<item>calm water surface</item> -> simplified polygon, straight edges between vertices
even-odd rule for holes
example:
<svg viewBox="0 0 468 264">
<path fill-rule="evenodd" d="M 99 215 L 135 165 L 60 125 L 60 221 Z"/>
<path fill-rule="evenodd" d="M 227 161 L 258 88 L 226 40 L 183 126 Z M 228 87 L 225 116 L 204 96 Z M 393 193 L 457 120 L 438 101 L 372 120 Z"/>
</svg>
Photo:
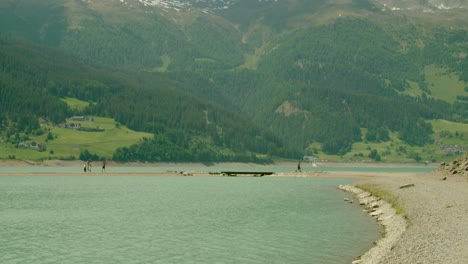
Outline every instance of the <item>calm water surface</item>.
<svg viewBox="0 0 468 264">
<path fill-rule="evenodd" d="M 337 179 L 228 177 L 120 177 L 114 176 L 64 177 L 56 176 L 50 177 L 26 176 L 16 177 L 0 176 L 0 263 L 235 263 L 350 263 L 354 257 L 367 251 L 380 236 L 380 228 L 376 222 L 362 212 L 358 205 L 345 203 L 342 198 L 350 195 L 337 190 L 335 186 L 351 182 Z"/>
<path fill-rule="evenodd" d="M 135 172 L 139 173 L 146 172 L 155 172 L 182 171 L 205 172 L 236 171 L 258 171 L 287 172 L 292 172 L 297 168 L 294 166 L 262 166 L 258 165 L 248 166 L 178 166 L 133 166 L 111 166 L 107 165 L 106 172 Z M 301 166 L 302 172 L 321 171 L 339 171 L 362 172 L 432 172 L 436 170 L 436 168 L 431 166 L 414 166 L 382 167 L 377 166 L 373 167 L 361 167 L 357 166 L 353 167 L 347 167 L 333 166 L 329 167 L 323 166 L 314 167 L 309 164 L 305 163 Z M 0 166 L 0 172 L 62 172 L 66 173 L 71 172 L 83 172 L 83 166 L 73 167 L 68 167 L 26 166 L 16 167 Z M 101 162 L 93 162 L 93 172 L 101 172 Z"/>
</svg>

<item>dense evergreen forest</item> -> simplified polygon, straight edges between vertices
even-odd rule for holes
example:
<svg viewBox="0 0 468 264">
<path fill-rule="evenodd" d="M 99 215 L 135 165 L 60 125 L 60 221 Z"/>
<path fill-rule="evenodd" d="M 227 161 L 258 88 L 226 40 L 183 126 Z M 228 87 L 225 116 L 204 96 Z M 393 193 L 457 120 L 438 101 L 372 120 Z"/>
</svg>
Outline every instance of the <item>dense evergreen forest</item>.
<svg viewBox="0 0 468 264">
<path fill-rule="evenodd" d="M 434 65 L 457 77 L 460 82 L 468 83 L 468 28 L 463 26 L 425 25 L 424 18 L 419 22 L 406 17 L 378 16 L 367 1 L 354 1 L 347 8 L 371 14 L 364 18 L 360 16 L 338 17 L 326 23 L 300 23 L 295 27 L 291 21 L 306 14 L 316 15 L 327 6 L 327 1 L 305 2 L 285 11 L 284 2 L 271 5 L 240 2 L 231 9 L 212 13 L 193 10 L 173 13 L 149 13 L 137 8 L 132 11 L 117 4 L 93 7 L 82 2 L 48 0 L 48 5 L 35 4 L 41 16 L 28 16 L 28 5 L 2 6 L 0 49 L 0 131 L 10 139 L 15 134 L 35 132 L 41 122 L 61 123 L 70 115 L 92 115 L 109 117 L 134 130 L 153 133 L 154 137 L 144 139 L 132 146 L 117 149 L 112 159 L 122 161 L 242 161 L 268 162 L 274 157 L 298 159 L 305 155 L 315 155 L 318 150 L 309 147 L 319 142 L 321 152 L 331 155 L 343 155 L 349 152 L 355 142 L 388 142 L 391 133 L 410 146 L 424 146 L 433 142 L 434 131 L 429 121 L 439 119 L 462 123 L 468 123 L 468 88 L 459 92 L 451 102 L 433 95 L 425 67 Z M 90 103 L 83 111 L 71 110 L 60 98 L 76 98 Z M 235 15 L 238 10 L 244 10 L 241 16 Z"/>
<path fill-rule="evenodd" d="M 183 93 L 184 82 L 171 81 L 165 78 L 145 73 L 113 72 L 103 68 L 94 68 L 80 62 L 76 59 L 57 50 L 29 44 L 6 37 L 0 37 L 1 86 L 0 95 L 1 122 L 0 131 L 8 131 L 7 140 L 12 135 L 22 133 L 29 134 L 38 131 L 40 119 L 56 124 L 63 123 L 68 116 L 85 114 L 110 117 L 132 129 L 154 133 L 154 139 L 144 139 L 132 148 L 117 149 L 114 160 L 125 161 L 143 160 L 148 161 L 244 161 L 267 162 L 273 156 L 297 156 L 299 152 L 287 147 L 272 133 L 259 127 L 254 123 L 210 102 Z M 58 98 L 71 97 L 90 102 L 88 107 L 80 112 L 74 111 Z M 258 153 L 266 155 L 262 158 L 256 157 Z"/>
<path fill-rule="evenodd" d="M 420 63 L 425 57 L 416 51 L 403 54 L 399 50 L 399 44 L 378 27 L 368 21 L 357 19 L 339 19 L 334 24 L 318 27 L 313 27 L 284 38 L 281 46 L 273 51 L 261 61 L 259 68 L 293 84 L 296 88 L 295 94 L 288 99 L 294 102 L 297 108 L 302 109 L 296 120 L 292 119 L 280 120 L 286 124 L 278 124 L 278 129 L 282 126 L 305 127 L 304 132 L 314 135 L 307 138 L 306 134 L 299 138 L 307 144 L 314 141 L 324 142 L 324 152 L 338 154 L 349 151 L 352 143 L 361 139 L 359 128 L 364 127 L 372 131 L 383 129 L 400 132 L 400 138 L 411 145 L 423 145 L 429 142 L 432 128 L 422 120 L 435 119 L 454 119 L 456 109 L 446 102 L 432 98 L 424 90 L 421 97 L 410 97 L 398 92 L 406 90 L 408 80 L 420 83 L 422 87 L 426 86 Z M 308 116 L 316 116 L 312 122 L 307 122 Z M 466 110 L 459 113 L 466 121 Z M 297 131 L 290 131 L 290 136 L 298 135 Z M 436 58 L 429 63 L 436 63 Z M 281 60 L 283 63 L 274 63 Z"/>
</svg>

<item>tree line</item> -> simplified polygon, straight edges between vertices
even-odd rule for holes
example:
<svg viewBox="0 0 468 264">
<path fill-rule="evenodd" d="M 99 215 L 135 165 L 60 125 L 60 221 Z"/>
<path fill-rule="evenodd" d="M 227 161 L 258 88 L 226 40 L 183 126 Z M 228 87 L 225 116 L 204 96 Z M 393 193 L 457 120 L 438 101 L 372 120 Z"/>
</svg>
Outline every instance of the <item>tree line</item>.
<svg viewBox="0 0 468 264">
<path fill-rule="evenodd" d="M 186 93 L 185 82 L 175 82 L 157 74 L 116 71 L 89 66 L 56 50 L 14 40 L 8 37 L 0 36 L 0 43 L 0 89 L 1 130 L 6 130 L 9 126 L 17 133 L 30 133 L 39 128 L 39 120 L 44 119 L 53 124 L 63 123 L 68 116 L 79 114 L 86 114 L 110 117 L 134 130 L 149 132 L 155 134 L 155 139 L 144 140 L 127 149 L 118 149 L 115 155 L 116 159 L 135 157 L 142 161 L 168 160 L 187 161 L 191 160 L 216 161 L 265 161 L 269 158 L 257 158 L 258 155 L 265 156 L 297 156 L 298 151 L 293 151 L 271 132 L 229 110 L 200 97 L 196 97 Z M 72 110 L 60 99 L 65 97 L 79 98 L 90 103 L 84 110 Z M 164 155 L 155 154 L 154 151 L 144 151 L 154 147 L 158 151 L 163 151 Z"/>
</svg>

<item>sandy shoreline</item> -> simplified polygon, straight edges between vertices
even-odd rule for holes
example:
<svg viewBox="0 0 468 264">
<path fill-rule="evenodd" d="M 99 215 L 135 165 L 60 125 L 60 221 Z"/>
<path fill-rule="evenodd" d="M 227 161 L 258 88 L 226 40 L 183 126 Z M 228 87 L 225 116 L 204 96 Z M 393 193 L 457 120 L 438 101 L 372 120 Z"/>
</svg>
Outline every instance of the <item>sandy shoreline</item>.
<svg viewBox="0 0 468 264">
<path fill-rule="evenodd" d="M 368 204 L 380 202 L 376 209 L 380 211 L 375 217 L 385 228 L 385 235 L 381 240 L 377 241 L 375 246 L 357 260 L 355 263 L 465 263 L 468 258 L 468 226 L 465 221 L 468 217 L 468 196 L 466 192 L 468 188 L 468 176 L 447 176 L 437 173 L 391 173 L 361 172 L 309 172 L 297 173 L 292 172 L 288 173 L 278 173 L 273 176 L 264 177 L 301 177 L 344 178 L 357 180 L 353 185 L 367 183 L 375 184 L 395 195 L 399 198 L 404 208 L 404 215 L 396 215 L 394 209 L 382 201 L 370 200 Z M 168 175 L 181 176 L 220 176 L 220 174 L 214 174 L 206 172 L 185 172 L 183 167 L 200 166 L 200 164 L 160 164 L 160 166 L 179 166 L 181 171 L 165 172 L 111 172 L 105 173 L 97 172 L 86 174 L 79 172 L 64 173 L 60 172 L 24 172 L 18 173 L 0 172 L 0 176 L 51 176 L 55 175 L 84 176 L 156 176 Z M 0 167 L 23 166 L 82 166 L 80 162 L 73 162 L 53 161 L 49 163 L 37 165 L 33 163 L 17 161 L 0 161 Z M 352 192 L 362 199 L 371 199 L 366 194 L 362 194 L 360 190 L 346 190 Z M 415 185 L 408 188 L 399 188 L 408 184 Z M 260 166 L 253 164 L 240 164 L 244 166 Z M 100 172 L 100 167 L 96 163 L 95 168 Z M 237 166 L 230 162 L 227 166 Z M 132 164 L 136 166 L 141 166 L 141 164 Z M 387 164 L 383 167 L 391 167 Z"/>
</svg>

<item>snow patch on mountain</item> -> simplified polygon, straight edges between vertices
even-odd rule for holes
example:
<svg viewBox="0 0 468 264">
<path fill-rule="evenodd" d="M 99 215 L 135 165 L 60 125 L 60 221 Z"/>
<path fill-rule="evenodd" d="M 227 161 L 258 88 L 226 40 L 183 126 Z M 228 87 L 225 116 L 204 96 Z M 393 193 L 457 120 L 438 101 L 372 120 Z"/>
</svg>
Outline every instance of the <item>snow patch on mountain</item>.
<svg viewBox="0 0 468 264">
<path fill-rule="evenodd" d="M 373 0 L 372 2 L 383 11 L 413 10 L 427 12 L 435 12 L 439 10 L 464 9 L 468 8 L 468 0 L 420 0 L 416 1 L 406 0 Z"/>
<path fill-rule="evenodd" d="M 236 4 L 242 0 L 137 0 L 145 6 L 155 6 L 167 8 L 180 9 L 198 8 L 202 9 L 217 10 L 227 9 Z M 286 1 L 284 0 L 249 0 L 252 1 L 256 1 L 262 3 L 276 2 L 281 1 Z"/>
<path fill-rule="evenodd" d="M 468 0 L 367 0 L 371 3 L 383 11 L 390 11 L 409 10 L 429 12 L 435 12 L 440 10 L 461 9 L 468 9 Z M 174 9 L 178 10 L 183 9 L 189 9 L 194 8 L 215 11 L 228 9 L 237 4 L 243 4 L 244 0 L 117 0 L 120 2 L 127 5 L 137 2 L 146 7 L 158 7 L 168 9 Z M 290 1 L 288 0 L 248 0 L 251 2 L 255 1 L 264 5 L 271 4 L 277 2 Z"/>
</svg>

